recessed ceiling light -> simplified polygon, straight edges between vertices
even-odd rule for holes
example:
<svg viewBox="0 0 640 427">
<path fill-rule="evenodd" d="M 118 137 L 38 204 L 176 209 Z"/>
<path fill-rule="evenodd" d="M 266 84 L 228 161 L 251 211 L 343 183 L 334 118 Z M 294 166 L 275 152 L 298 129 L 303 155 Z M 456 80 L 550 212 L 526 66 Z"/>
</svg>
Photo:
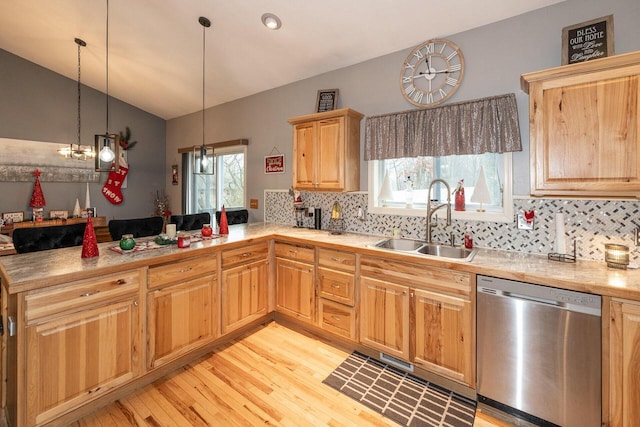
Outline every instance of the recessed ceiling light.
<svg viewBox="0 0 640 427">
<path fill-rule="evenodd" d="M 265 25 L 268 29 L 275 30 L 281 28 L 282 24 L 280 18 L 275 15 L 271 13 L 266 13 L 262 15 L 261 20 L 264 26 Z"/>
</svg>

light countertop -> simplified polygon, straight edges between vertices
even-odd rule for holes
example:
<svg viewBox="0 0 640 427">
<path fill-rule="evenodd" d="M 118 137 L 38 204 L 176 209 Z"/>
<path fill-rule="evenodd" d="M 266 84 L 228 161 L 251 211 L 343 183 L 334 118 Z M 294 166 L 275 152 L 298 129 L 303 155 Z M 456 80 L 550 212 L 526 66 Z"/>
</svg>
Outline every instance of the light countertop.
<svg viewBox="0 0 640 427">
<path fill-rule="evenodd" d="M 298 229 L 289 225 L 265 223 L 254 223 L 229 226 L 230 234 L 219 238 L 192 243 L 189 248 L 178 248 L 175 244 L 155 249 L 122 254 L 110 249 L 119 242 L 108 242 L 99 244 L 100 256 L 87 259 L 81 258 L 81 246 L 0 257 L 0 276 L 10 294 L 85 278 L 177 260 L 182 258 L 215 252 L 223 248 L 237 248 L 250 243 L 274 238 L 297 243 L 328 247 L 346 251 L 356 251 L 364 255 L 385 257 L 398 261 L 457 270 L 544 285 L 616 297 L 640 300 L 640 270 L 617 270 L 608 268 L 603 261 L 578 261 L 574 263 L 550 262 L 545 255 L 536 255 L 481 248 L 471 262 L 400 253 L 374 248 L 373 244 L 386 237 L 351 233 L 332 235 L 326 230 Z M 138 241 L 153 240 L 147 238 Z"/>
</svg>

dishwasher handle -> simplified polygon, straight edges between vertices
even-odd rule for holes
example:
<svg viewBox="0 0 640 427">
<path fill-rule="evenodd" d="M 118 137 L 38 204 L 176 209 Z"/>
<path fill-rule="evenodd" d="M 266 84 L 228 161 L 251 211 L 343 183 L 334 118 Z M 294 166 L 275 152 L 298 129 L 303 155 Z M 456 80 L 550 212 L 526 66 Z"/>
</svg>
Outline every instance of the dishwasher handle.
<svg viewBox="0 0 640 427">
<path fill-rule="evenodd" d="M 526 295 L 519 293 L 494 289 L 485 288 L 481 288 L 480 291 L 482 292 L 486 290 L 489 292 L 484 292 L 492 295 L 515 299 L 523 300 L 529 302 L 534 302 L 543 304 L 559 308 L 567 308 L 567 304 L 565 302 L 552 300 L 538 297 L 530 295 Z"/>
</svg>

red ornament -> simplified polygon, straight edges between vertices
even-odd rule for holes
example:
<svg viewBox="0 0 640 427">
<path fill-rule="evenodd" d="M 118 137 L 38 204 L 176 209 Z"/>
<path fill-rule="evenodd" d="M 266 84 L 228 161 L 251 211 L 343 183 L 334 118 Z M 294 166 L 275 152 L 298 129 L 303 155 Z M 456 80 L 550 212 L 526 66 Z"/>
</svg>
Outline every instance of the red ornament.
<svg viewBox="0 0 640 427">
<path fill-rule="evenodd" d="M 35 177 L 35 183 L 34 188 L 31 199 L 30 204 L 31 207 L 42 207 L 46 206 L 46 202 L 41 188 L 39 177 L 42 173 L 37 169 L 32 173 Z"/>
<path fill-rule="evenodd" d="M 219 232 L 220 235 L 227 235 L 229 234 L 228 223 L 226 212 L 224 205 L 223 204 L 220 217 Z"/>
<path fill-rule="evenodd" d="M 92 220 L 91 216 L 88 216 L 85 230 L 83 238 L 82 252 L 81 257 L 84 258 L 89 258 L 94 257 L 99 255 L 99 250 L 96 236 L 94 228 L 92 224 Z"/>
</svg>

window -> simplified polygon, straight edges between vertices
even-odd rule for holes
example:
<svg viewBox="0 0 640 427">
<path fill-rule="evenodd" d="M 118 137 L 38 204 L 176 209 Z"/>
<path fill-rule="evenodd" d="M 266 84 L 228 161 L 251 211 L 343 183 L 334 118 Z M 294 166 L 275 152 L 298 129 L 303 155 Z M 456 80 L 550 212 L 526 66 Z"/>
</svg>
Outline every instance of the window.
<svg viewBox="0 0 640 427">
<path fill-rule="evenodd" d="M 192 173 L 194 152 L 183 153 L 183 163 L 186 175 L 183 181 L 186 185 L 184 189 L 184 211 L 188 214 L 203 212 L 209 212 L 213 217 L 216 211 L 221 209 L 224 204 L 226 209 L 245 208 L 246 192 L 245 186 L 246 182 L 246 146 L 237 146 L 216 149 L 214 155 L 209 155 L 210 161 L 216 161 L 215 175 L 198 175 Z M 195 161 L 199 161 L 199 155 L 196 155 Z"/>
<path fill-rule="evenodd" d="M 478 155 L 456 155 L 440 157 L 422 157 L 376 160 L 369 161 L 369 211 L 373 213 L 394 215 L 421 216 L 426 213 L 428 188 L 433 179 L 440 178 L 449 184 L 452 193 L 455 189 L 459 180 L 464 180 L 466 211 L 454 211 L 454 196 L 450 193 L 453 218 L 463 220 L 477 220 L 501 222 L 513 222 L 513 213 L 511 184 L 512 180 L 512 153 L 487 153 Z M 480 205 L 470 202 L 475 186 L 481 165 L 483 168 L 492 203 L 483 205 L 484 212 L 476 212 Z M 446 201 L 448 196 L 445 185 L 435 184 L 430 195 L 432 200 Z M 386 174 L 392 191 L 387 195 L 388 200 L 380 200 L 382 184 Z"/>
</svg>

